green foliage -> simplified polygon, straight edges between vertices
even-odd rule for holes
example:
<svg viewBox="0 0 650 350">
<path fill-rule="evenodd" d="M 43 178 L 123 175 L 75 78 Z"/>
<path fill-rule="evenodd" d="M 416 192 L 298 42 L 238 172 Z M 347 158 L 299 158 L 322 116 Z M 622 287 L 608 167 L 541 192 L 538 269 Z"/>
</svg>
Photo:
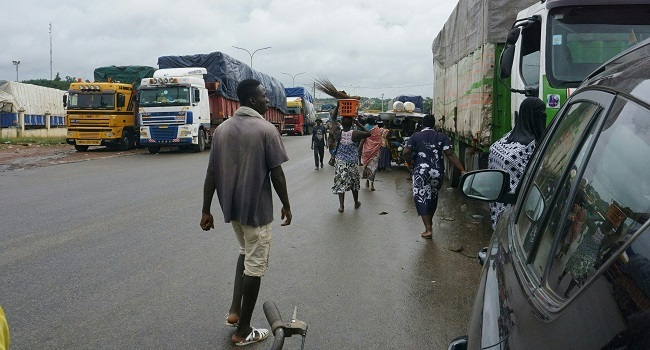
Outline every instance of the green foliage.
<svg viewBox="0 0 650 350">
<path fill-rule="evenodd" d="M 10 145 L 54 145 L 65 144 L 65 137 L 21 137 L 17 138 L 0 138 L 0 148 L 4 148 Z"/>
<path fill-rule="evenodd" d="M 55 77 L 53 80 L 45 79 L 41 79 L 25 80 L 21 82 L 24 83 L 29 84 L 57 89 L 62 90 L 68 90 L 71 82 L 77 81 L 75 77 L 66 76 L 64 81 L 60 78 L 60 73 L 57 72 Z"/>
</svg>

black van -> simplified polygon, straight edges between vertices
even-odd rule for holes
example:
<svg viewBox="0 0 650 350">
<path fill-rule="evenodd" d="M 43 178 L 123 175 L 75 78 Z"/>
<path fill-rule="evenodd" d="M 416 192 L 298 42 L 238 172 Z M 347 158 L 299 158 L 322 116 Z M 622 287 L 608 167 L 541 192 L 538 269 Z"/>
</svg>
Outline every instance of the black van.
<svg viewBox="0 0 650 350">
<path fill-rule="evenodd" d="M 467 335 L 453 340 L 448 349 L 650 349 L 650 208 L 650 38 L 615 57 L 591 74 L 565 103 L 549 127 L 543 141 L 539 144 L 516 193 L 508 195 L 509 181 L 507 173 L 497 170 L 482 170 L 465 174 L 459 186 L 465 195 L 476 200 L 505 202 L 512 204 L 501 217 L 486 253 L 482 275 Z"/>
</svg>

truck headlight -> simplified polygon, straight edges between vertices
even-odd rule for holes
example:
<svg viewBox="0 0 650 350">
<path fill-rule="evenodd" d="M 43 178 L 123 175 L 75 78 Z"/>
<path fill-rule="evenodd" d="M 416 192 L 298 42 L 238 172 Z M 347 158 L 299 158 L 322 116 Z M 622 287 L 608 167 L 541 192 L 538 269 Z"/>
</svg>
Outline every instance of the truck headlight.
<svg viewBox="0 0 650 350">
<path fill-rule="evenodd" d="M 140 133 L 140 137 L 143 138 L 149 138 L 149 134 L 147 129 L 145 128 L 141 128 Z"/>
<path fill-rule="evenodd" d="M 181 137 L 187 137 L 192 135 L 192 134 L 191 130 L 180 130 L 179 135 Z"/>
</svg>

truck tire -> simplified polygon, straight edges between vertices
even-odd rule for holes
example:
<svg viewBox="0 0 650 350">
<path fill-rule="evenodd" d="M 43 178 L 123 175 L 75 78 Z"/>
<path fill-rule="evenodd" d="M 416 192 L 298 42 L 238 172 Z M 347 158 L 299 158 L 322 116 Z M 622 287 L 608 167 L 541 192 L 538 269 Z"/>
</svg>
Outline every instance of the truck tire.
<svg viewBox="0 0 650 350">
<path fill-rule="evenodd" d="M 149 153 L 153 154 L 158 153 L 159 153 L 160 149 L 160 146 L 148 146 L 147 148 Z"/>
<path fill-rule="evenodd" d="M 198 135 L 198 143 L 195 147 L 195 152 L 202 152 L 205 150 L 206 144 L 205 134 L 204 130 L 199 130 Z"/>
<path fill-rule="evenodd" d="M 89 146 L 83 145 L 76 145 L 74 146 L 76 151 L 78 151 L 83 152 L 88 150 Z"/>
<path fill-rule="evenodd" d="M 132 140 L 131 133 L 128 131 L 123 131 L 119 147 L 118 149 L 121 151 L 126 151 L 132 148 L 133 138 Z"/>
</svg>

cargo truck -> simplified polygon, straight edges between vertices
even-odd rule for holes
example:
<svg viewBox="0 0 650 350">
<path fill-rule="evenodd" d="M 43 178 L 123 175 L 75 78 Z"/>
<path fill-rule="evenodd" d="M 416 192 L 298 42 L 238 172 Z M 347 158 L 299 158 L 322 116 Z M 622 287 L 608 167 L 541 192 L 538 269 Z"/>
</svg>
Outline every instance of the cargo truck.
<svg viewBox="0 0 650 350">
<path fill-rule="evenodd" d="M 84 82 L 80 81 L 71 83 L 68 91 L 63 98 L 63 104 L 66 109 L 67 143 L 74 146 L 77 151 L 85 151 L 91 146 L 105 146 L 120 150 L 126 150 L 136 146 L 139 139 L 139 129 L 136 116 L 136 94 L 137 88 L 142 78 L 151 76 L 156 68 L 145 66 L 109 66 L 96 68 L 94 72 L 94 82 Z"/>
<path fill-rule="evenodd" d="M 289 135 L 311 135 L 316 117 L 315 109 L 313 105 L 313 98 L 308 91 L 301 87 L 284 88 L 287 98 L 287 114 L 285 117 L 285 124 L 282 133 Z"/>
<path fill-rule="evenodd" d="M 650 36 L 650 1 L 608 0 L 549 0 L 545 1 L 523 0 L 460 0 L 442 29 L 432 43 L 434 74 L 434 111 L 437 127 L 450 136 L 461 161 L 468 171 L 487 167 L 488 147 L 511 129 L 520 103 L 526 96 L 536 96 L 546 102 L 548 122 L 553 118 L 571 93 L 587 75 L 607 60 L 628 47 Z M 459 177 L 458 171 L 447 163 L 448 176 L 455 187 Z"/>
<path fill-rule="evenodd" d="M 159 68 L 152 78 L 142 80 L 139 92 L 140 143 L 148 148 L 149 153 L 158 153 L 162 147 L 177 147 L 200 152 L 210 145 L 213 130 L 222 122 L 233 115 L 239 106 L 236 89 L 239 82 L 249 78 L 259 80 L 266 89 L 269 100 L 269 109 L 263 117 L 276 126 L 279 132 L 282 129 L 286 110 L 286 98 L 283 86 L 276 79 L 252 69 L 246 64 L 220 52 L 183 56 L 163 56 L 158 59 Z"/>
</svg>

